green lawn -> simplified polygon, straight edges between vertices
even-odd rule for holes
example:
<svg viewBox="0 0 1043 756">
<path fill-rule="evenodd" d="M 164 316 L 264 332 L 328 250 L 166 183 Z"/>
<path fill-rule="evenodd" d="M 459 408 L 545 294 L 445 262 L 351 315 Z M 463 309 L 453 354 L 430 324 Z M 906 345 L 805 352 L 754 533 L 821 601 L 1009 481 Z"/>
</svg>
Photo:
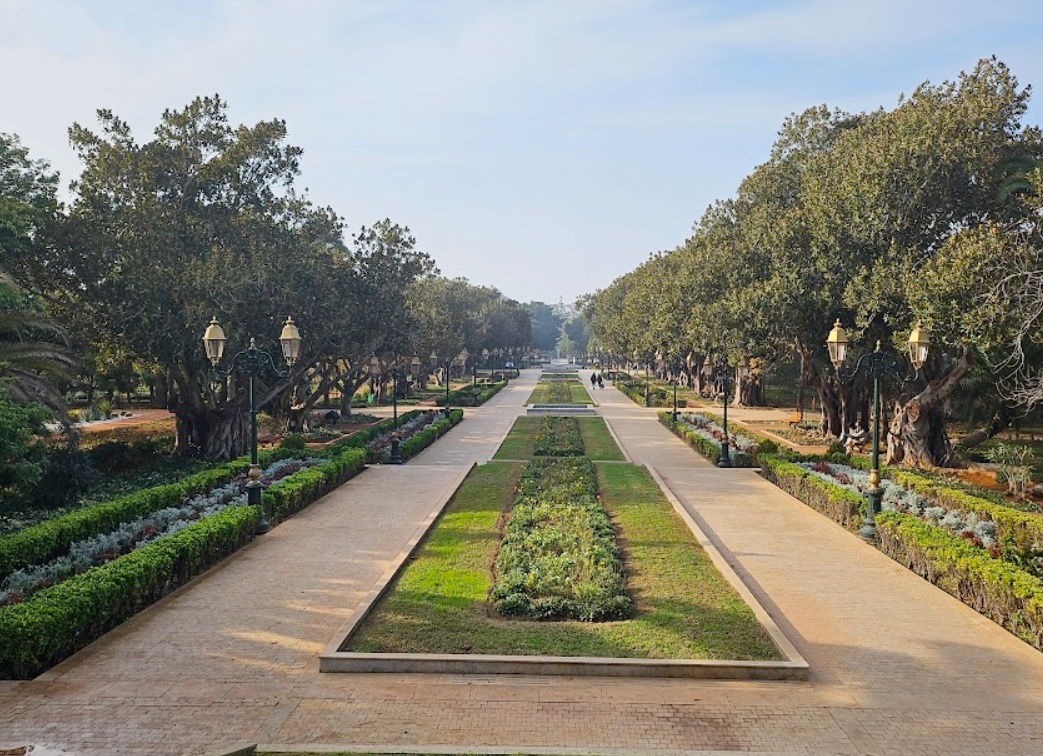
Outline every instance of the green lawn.
<svg viewBox="0 0 1043 756">
<path fill-rule="evenodd" d="M 587 456 L 595 462 L 604 460 L 615 461 L 621 461 L 625 459 L 602 417 L 577 417 L 577 419 Z"/>
<path fill-rule="evenodd" d="M 624 457 L 608 429 L 602 417 L 577 417 L 587 457 L 595 461 L 623 461 Z M 517 418 L 511 430 L 495 454 L 493 459 L 510 460 L 533 460 L 533 443 L 542 421 L 541 416 L 522 416 Z"/>
<path fill-rule="evenodd" d="M 577 381 L 555 381 L 551 382 L 545 381 L 539 381 L 528 399 L 528 404 L 564 403 L 581 404 L 594 404 L 584 385 Z M 564 384 L 568 388 L 570 399 L 566 401 L 554 398 L 552 385 L 559 385 Z"/>
<path fill-rule="evenodd" d="M 462 653 L 650 658 L 781 659 L 752 612 L 717 571 L 645 469 L 625 464 L 596 464 L 602 500 L 616 526 L 628 580 L 627 586 L 638 613 L 633 619 L 601 623 L 549 622 L 502 618 L 495 613 L 486 598 L 492 584 L 491 569 L 500 540 L 501 518 L 512 502 L 523 463 L 491 463 L 474 469 L 414 558 L 343 650 L 361 652 Z"/>
</svg>

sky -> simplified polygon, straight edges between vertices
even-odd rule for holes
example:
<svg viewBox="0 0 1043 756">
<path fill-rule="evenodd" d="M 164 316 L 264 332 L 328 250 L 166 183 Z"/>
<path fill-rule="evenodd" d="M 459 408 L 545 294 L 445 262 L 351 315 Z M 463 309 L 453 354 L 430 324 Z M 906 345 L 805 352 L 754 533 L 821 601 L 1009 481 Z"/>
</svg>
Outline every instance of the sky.
<svg viewBox="0 0 1043 756">
<path fill-rule="evenodd" d="M 332 206 L 345 220 L 348 234 L 385 217 L 408 227 L 445 275 L 492 287 L 519 301 L 570 302 L 609 284 L 654 253 L 681 245 L 709 205 L 732 197 L 741 180 L 765 159 L 786 116 L 823 104 L 853 113 L 891 107 L 922 83 L 952 80 L 992 54 L 1008 65 L 1023 85 L 1043 85 L 1043 4 L 1036 0 L 811 0 L 807 2 L 639 0 L 0 0 L 0 132 L 17 134 L 34 157 L 48 160 L 66 186 L 82 169 L 66 138 L 70 124 L 97 127 L 96 109 L 108 108 L 130 124 L 138 141 L 148 141 L 164 109 L 180 109 L 197 96 L 218 94 L 228 102 L 232 124 L 285 119 L 291 143 L 304 149 L 299 182 L 316 204 Z M 1038 125 L 1043 108 L 1034 101 L 1024 122 Z"/>
</svg>

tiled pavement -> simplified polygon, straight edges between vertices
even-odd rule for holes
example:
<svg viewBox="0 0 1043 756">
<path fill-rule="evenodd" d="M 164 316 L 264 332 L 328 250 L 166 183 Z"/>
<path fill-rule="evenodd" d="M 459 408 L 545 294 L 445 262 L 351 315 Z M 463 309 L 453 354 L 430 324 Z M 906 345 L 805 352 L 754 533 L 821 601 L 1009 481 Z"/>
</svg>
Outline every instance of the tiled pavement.
<svg viewBox="0 0 1043 756">
<path fill-rule="evenodd" d="M 489 458 L 523 404 L 535 377 L 529 372 L 408 466 L 373 468 L 35 682 L 0 683 L 0 746 L 33 743 L 60 748 L 71 754 L 198 754 L 241 742 L 460 746 L 460 750 L 505 747 L 560 748 L 594 753 L 703 752 L 870 754 L 1043 754 L 1043 656 L 746 470 L 717 471 L 656 423 L 654 411 L 639 408 L 610 387 L 595 393 L 600 409 L 635 462 L 652 465 L 699 520 L 811 663 L 808 683 L 593 680 L 560 678 L 318 674 L 316 656 L 417 528 L 470 465 Z"/>
</svg>

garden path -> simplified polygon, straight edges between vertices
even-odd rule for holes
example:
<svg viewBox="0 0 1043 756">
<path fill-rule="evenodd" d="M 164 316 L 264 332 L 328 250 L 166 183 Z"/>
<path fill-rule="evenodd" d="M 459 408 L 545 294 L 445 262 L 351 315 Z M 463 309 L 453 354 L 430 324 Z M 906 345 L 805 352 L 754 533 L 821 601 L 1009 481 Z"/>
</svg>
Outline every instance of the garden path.
<svg viewBox="0 0 1043 756">
<path fill-rule="evenodd" d="M 535 371 L 529 371 L 409 465 L 371 469 L 36 681 L 0 684 L 0 744 L 42 743 L 82 756 L 118 753 L 199 754 L 240 742 L 457 746 L 444 752 L 515 752 L 532 748 L 581 753 L 928 754 L 1043 754 L 1043 656 L 747 470 L 716 470 L 657 423 L 655 411 L 638 407 L 608 385 L 594 397 L 633 461 L 653 466 L 707 530 L 813 666 L 808 683 L 336 674 L 317 673 L 317 654 L 425 518 L 472 462 L 489 459 L 535 383 Z"/>
</svg>

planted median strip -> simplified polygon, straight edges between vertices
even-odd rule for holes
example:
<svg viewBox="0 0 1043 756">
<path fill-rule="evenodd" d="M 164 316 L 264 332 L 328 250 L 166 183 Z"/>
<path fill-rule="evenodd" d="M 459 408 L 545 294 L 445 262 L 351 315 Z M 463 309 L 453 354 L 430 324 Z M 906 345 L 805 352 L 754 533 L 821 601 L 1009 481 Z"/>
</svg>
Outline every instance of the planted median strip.
<svg viewBox="0 0 1043 756">
<path fill-rule="evenodd" d="M 473 469 L 422 543 L 369 613 L 339 648 L 344 652 L 392 654 L 467 654 L 669 660 L 779 660 L 783 658 L 751 609 L 715 567 L 647 471 L 628 464 L 592 464 L 581 457 L 550 462 L 495 462 Z M 533 517 L 515 506 L 534 498 L 528 482 L 539 478 L 541 487 L 557 478 L 570 493 L 561 497 L 570 504 L 586 497 L 602 507 L 606 517 L 589 521 L 600 538 L 589 538 L 581 559 L 562 544 L 582 540 L 529 526 L 554 519 L 574 519 L 572 513 Z M 559 618 L 585 615 L 564 611 L 565 604 L 586 605 L 556 589 L 574 578 L 564 578 L 566 563 L 571 570 L 593 575 L 606 565 L 618 571 L 614 591 L 603 591 L 602 605 L 613 610 L 586 611 L 586 620 L 616 618 L 606 622 Z M 514 570 L 511 524 L 516 518 L 527 539 L 536 541 L 555 567 Z M 535 588 L 516 604 L 539 608 L 553 621 L 502 615 L 497 610 L 515 591 L 501 591 L 496 584 L 500 572 L 510 586 Z M 572 588 L 583 600 L 601 590 L 597 579 L 594 587 Z"/>
</svg>

